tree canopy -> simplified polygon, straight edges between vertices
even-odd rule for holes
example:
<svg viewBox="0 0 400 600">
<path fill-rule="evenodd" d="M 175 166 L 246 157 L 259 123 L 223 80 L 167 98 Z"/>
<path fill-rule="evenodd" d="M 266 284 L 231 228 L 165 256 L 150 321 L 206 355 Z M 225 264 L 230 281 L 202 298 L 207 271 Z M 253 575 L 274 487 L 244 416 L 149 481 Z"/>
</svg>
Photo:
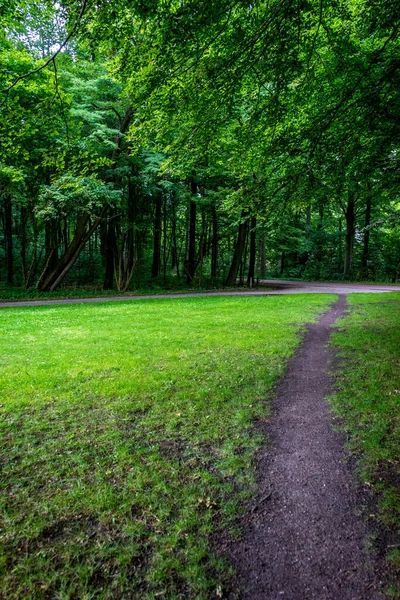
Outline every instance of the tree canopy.
<svg viewBox="0 0 400 600">
<path fill-rule="evenodd" d="M 7 283 L 53 290 L 62 283 L 95 284 L 124 290 L 151 281 L 164 285 L 175 279 L 191 284 L 249 282 L 269 274 L 301 277 L 397 280 L 400 268 L 398 162 L 400 116 L 399 45 L 400 16 L 397 2 L 377 0 L 241 1 L 148 0 L 18 1 L 0 3 L 1 32 L 0 37 L 0 193 L 2 224 L 0 255 L 0 274 Z"/>
</svg>

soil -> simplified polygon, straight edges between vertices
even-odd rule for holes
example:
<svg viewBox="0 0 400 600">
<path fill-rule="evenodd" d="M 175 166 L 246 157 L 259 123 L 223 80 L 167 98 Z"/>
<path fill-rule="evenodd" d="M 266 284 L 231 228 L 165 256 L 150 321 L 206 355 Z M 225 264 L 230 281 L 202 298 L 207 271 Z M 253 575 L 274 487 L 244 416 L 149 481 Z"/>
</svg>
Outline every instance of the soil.
<svg viewBox="0 0 400 600">
<path fill-rule="evenodd" d="M 329 367 L 334 351 L 327 347 L 332 325 L 346 310 L 346 296 L 340 296 L 338 301 L 320 319 L 318 323 L 310 325 L 298 352 L 290 362 L 286 373 L 277 386 L 273 414 L 268 423 L 260 426 L 271 441 L 272 446 L 266 446 L 260 452 L 257 459 L 259 492 L 240 524 L 243 534 L 240 540 L 226 539 L 219 540 L 216 550 L 235 567 L 237 574 L 225 597 L 231 599 L 242 598 L 246 600 L 376 600 L 383 599 L 376 560 L 366 549 L 368 532 L 359 514 L 359 498 L 352 471 L 343 446 L 345 441 L 343 435 L 334 430 L 334 418 L 325 399 L 331 391 L 332 380 L 329 374 Z"/>
</svg>

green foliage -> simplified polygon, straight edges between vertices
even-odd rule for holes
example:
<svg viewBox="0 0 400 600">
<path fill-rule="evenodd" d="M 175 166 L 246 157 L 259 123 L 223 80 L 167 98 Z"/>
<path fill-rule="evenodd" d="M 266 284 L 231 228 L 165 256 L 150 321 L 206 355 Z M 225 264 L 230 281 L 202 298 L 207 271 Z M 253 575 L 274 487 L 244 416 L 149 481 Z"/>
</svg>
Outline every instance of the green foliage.
<svg viewBox="0 0 400 600">
<path fill-rule="evenodd" d="M 256 236 L 266 249 L 265 261 L 257 245 L 259 271 L 316 278 L 391 279 L 398 278 L 398 232 L 387 217 L 398 209 L 399 80 L 397 67 L 399 18 L 395 1 L 347 0 L 326 4 L 316 0 L 300 3 L 261 0 L 255 6 L 243 3 L 192 1 L 129 3 L 124 0 L 91 3 L 42 1 L 13 3 L 15 11 L 1 4 L 5 27 L 0 42 L 0 85 L 3 100 L 0 122 L 0 198 L 4 205 L 11 195 L 15 234 L 20 206 L 29 207 L 28 238 L 37 240 L 37 248 L 30 244 L 26 254 L 34 258 L 31 280 L 37 278 L 49 255 L 49 246 L 36 261 L 36 250 L 43 247 L 44 216 L 51 212 L 64 236 L 57 234 L 57 257 L 61 255 L 82 212 L 103 201 L 120 212 L 113 215 L 115 232 L 101 229 L 90 252 L 103 267 L 112 262 L 105 249 L 112 246 L 116 265 L 126 255 L 125 284 L 133 264 L 139 280 L 152 263 L 157 197 L 163 206 L 162 244 L 164 280 L 174 269 L 178 277 L 185 273 L 188 251 L 186 235 L 190 201 L 196 201 L 198 210 L 195 240 L 197 264 L 210 270 L 212 235 L 217 236 L 218 275 L 229 268 L 242 211 L 257 217 Z M 65 195 L 60 188 L 73 179 L 98 182 L 98 201 L 86 193 Z M 41 67 L 76 24 L 76 34 L 49 65 L 21 80 L 5 94 L 4 90 L 17 79 Z M 372 231 L 364 249 L 365 227 L 383 218 L 387 226 Z M 354 217 L 345 247 L 349 197 L 354 201 Z M 195 198 L 189 193 L 194 171 L 197 190 Z M 366 220 L 366 203 L 372 201 L 371 216 Z M 244 251 L 241 270 L 246 272 L 248 257 Z M 104 193 L 112 188 L 120 199 Z"/>
<path fill-rule="evenodd" d="M 122 191 L 118 190 L 114 190 L 112 184 L 106 184 L 98 179 L 94 176 L 84 177 L 73 176 L 68 174 L 55 181 L 52 185 L 42 187 L 39 194 L 37 212 L 38 216 L 42 218 L 50 218 L 68 214 L 72 209 L 77 210 L 95 211 L 105 203 L 112 205 L 118 204 L 121 198 Z"/>
</svg>

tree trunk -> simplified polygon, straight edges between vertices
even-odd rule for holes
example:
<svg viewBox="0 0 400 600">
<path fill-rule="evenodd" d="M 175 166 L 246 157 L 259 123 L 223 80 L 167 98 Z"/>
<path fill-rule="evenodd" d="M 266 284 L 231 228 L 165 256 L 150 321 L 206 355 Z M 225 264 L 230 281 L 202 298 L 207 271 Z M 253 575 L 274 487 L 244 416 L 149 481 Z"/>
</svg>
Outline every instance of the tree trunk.
<svg viewBox="0 0 400 600">
<path fill-rule="evenodd" d="M 40 252 L 38 258 L 38 248 L 39 230 L 38 223 L 33 213 L 33 210 L 29 210 L 32 228 L 33 235 L 31 241 L 31 245 L 32 249 L 29 264 L 30 265 L 26 264 L 26 268 L 24 276 L 24 286 L 27 290 L 31 285 L 32 281 L 35 276 L 37 267 L 40 261 Z"/>
<path fill-rule="evenodd" d="M 372 205 L 371 196 L 369 193 L 366 202 L 365 225 L 364 238 L 363 243 L 362 266 L 364 276 L 368 277 L 369 273 L 368 272 L 369 248 L 370 235 L 370 231 L 368 227 L 371 221 L 371 211 Z"/>
<path fill-rule="evenodd" d="M 340 271 L 342 267 L 343 263 L 343 259 L 342 242 L 342 229 L 343 231 L 342 224 L 342 219 L 339 219 L 339 241 L 338 256 L 339 266 L 338 270 Z"/>
<path fill-rule="evenodd" d="M 243 209 L 241 216 L 241 222 L 239 226 L 238 235 L 234 250 L 234 252 L 229 272 L 225 282 L 225 286 L 233 286 L 236 282 L 237 276 L 240 266 L 243 254 L 245 243 L 247 230 L 249 211 Z"/>
<path fill-rule="evenodd" d="M 355 201 L 353 192 L 348 192 L 348 201 L 347 206 L 345 211 L 346 225 L 345 251 L 344 270 L 344 275 L 349 275 L 352 267 L 353 249 L 355 229 Z"/>
<path fill-rule="evenodd" d="M 95 218 L 91 227 L 87 227 L 90 216 L 86 211 L 79 219 L 74 236 L 66 251 L 60 259 L 57 265 L 53 271 L 43 278 L 43 272 L 36 286 L 43 291 L 53 291 L 59 286 L 76 261 L 89 238 L 100 222 L 108 205 L 104 205 L 99 215 Z"/>
<path fill-rule="evenodd" d="M 163 206 L 163 274 L 164 286 L 166 282 L 167 262 L 167 205 L 166 200 L 164 197 Z"/>
<path fill-rule="evenodd" d="M 284 271 L 285 265 L 285 252 L 283 251 L 281 251 L 280 256 L 280 275 L 282 276 Z"/>
<path fill-rule="evenodd" d="M 161 230 L 162 222 L 161 224 L 162 208 L 161 195 L 158 194 L 155 198 L 155 212 L 154 223 L 153 246 L 152 276 L 152 277 L 156 277 L 160 274 L 161 260 Z"/>
<path fill-rule="evenodd" d="M 7 276 L 7 283 L 12 286 L 14 282 L 14 267 L 13 248 L 13 244 L 12 209 L 12 205 L 11 198 L 12 197 L 8 196 L 5 201 L 5 230 L 6 252 Z"/>
<path fill-rule="evenodd" d="M 266 246 L 265 239 L 260 240 L 260 277 L 265 279 L 266 275 Z"/>
<path fill-rule="evenodd" d="M 239 272 L 239 285 L 242 286 L 244 285 L 244 273 L 246 269 L 247 261 L 247 256 L 249 232 L 248 229 L 249 223 L 247 223 L 245 241 L 243 254 Z"/>
<path fill-rule="evenodd" d="M 58 237 L 57 233 L 58 225 L 57 221 L 51 219 L 45 221 L 45 243 L 46 257 L 45 261 L 46 265 L 45 269 L 45 273 L 48 273 L 55 269 L 58 262 Z"/>
<path fill-rule="evenodd" d="M 247 285 L 252 288 L 254 285 L 255 270 L 256 256 L 256 216 L 252 216 L 251 223 L 250 228 L 251 226 L 250 235 L 250 248 L 249 267 L 248 272 Z"/>
<path fill-rule="evenodd" d="M 23 206 L 21 206 L 20 213 L 20 234 L 21 256 L 22 272 L 24 284 L 26 282 L 27 272 L 27 236 L 26 232 L 27 218 L 26 208 Z"/>
<path fill-rule="evenodd" d="M 175 205 L 174 198 L 172 195 L 171 200 L 172 217 L 171 228 L 171 269 L 179 271 L 178 266 L 178 249 L 177 245 L 176 222 L 176 210 Z"/>
<path fill-rule="evenodd" d="M 136 218 L 136 211 L 137 195 L 138 193 L 136 185 L 130 180 L 128 187 L 128 209 L 127 213 L 128 219 L 128 227 L 126 243 L 125 258 L 125 270 L 123 291 L 127 291 L 133 272 L 135 261 L 135 249 L 134 244 L 135 240 L 134 229 Z"/>
<path fill-rule="evenodd" d="M 217 277 L 218 265 L 218 224 L 217 213 L 215 207 L 213 207 L 212 218 L 212 238 L 211 261 L 211 276 L 214 281 Z"/>
<path fill-rule="evenodd" d="M 106 224 L 104 240 L 105 272 L 103 287 L 104 290 L 114 289 L 115 263 L 115 258 L 117 250 L 116 243 L 116 233 L 115 212 L 110 210 L 110 214 Z"/>
<path fill-rule="evenodd" d="M 196 234 L 196 219 L 197 205 L 195 200 L 191 200 L 190 203 L 189 228 L 188 235 L 188 258 L 186 268 L 186 279 L 188 284 L 191 284 L 193 280 L 196 268 L 196 240 L 195 242 Z M 191 192 L 193 199 L 197 194 L 196 171 L 192 171 Z"/>
</svg>

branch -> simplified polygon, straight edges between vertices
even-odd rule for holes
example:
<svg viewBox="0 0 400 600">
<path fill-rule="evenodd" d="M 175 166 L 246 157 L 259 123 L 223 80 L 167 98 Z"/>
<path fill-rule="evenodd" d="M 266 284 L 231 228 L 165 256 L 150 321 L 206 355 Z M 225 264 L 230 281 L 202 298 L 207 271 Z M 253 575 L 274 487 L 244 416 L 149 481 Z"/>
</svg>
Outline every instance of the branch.
<svg viewBox="0 0 400 600">
<path fill-rule="evenodd" d="M 52 63 L 57 56 L 66 45 L 75 33 L 85 12 L 88 0 L 83 0 L 83 1 L 79 15 L 72 29 L 65 39 L 54 54 L 49 58 L 47 59 L 45 63 L 37 68 L 17 77 L 11 85 L 4 89 L 0 91 L 6 94 L 20 81 L 40 71 L 45 68 L 51 63 Z"/>
<path fill-rule="evenodd" d="M 108 107 L 101 107 L 99 106 L 94 103 L 92 103 L 92 105 L 96 110 L 105 111 L 111 111 L 115 113 L 118 119 L 120 124 L 121 124 L 123 119 L 122 118 L 119 112 L 113 107 L 112 106 Z"/>
</svg>

